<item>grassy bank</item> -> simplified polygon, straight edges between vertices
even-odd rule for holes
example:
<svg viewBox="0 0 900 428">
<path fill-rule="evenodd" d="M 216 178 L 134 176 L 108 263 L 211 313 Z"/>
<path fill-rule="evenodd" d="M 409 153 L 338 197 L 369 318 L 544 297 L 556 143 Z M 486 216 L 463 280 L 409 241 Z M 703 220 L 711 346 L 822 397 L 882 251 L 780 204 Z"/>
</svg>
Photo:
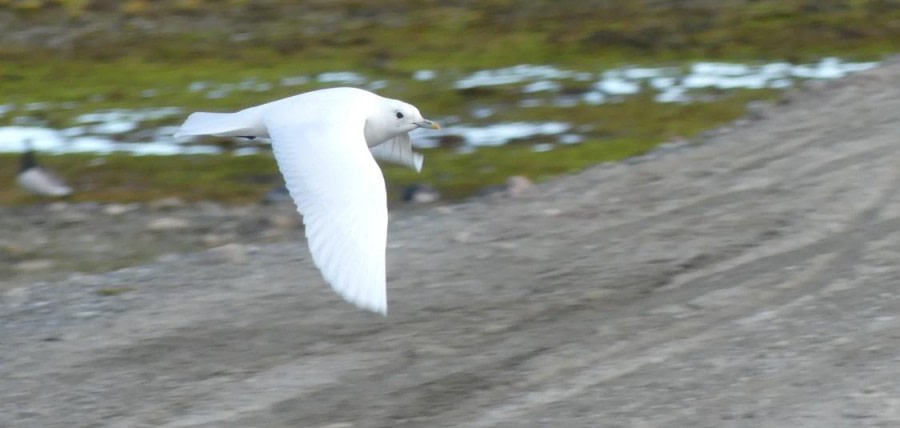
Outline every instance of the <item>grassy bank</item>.
<svg viewBox="0 0 900 428">
<path fill-rule="evenodd" d="M 592 128 L 582 143 L 536 154 L 527 143 L 461 155 L 448 148 L 428 150 L 423 175 L 387 167 L 389 185 L 396 189 L 415 181 L 431 182 L 451 197 L 467 196 L 480 187 L 520 174 L 538 179 L 637 154 L 671 138 L 686 137 L 741 116 L 747 101 L 775 97 L 774 91 L 741 91 L 715 95 L 711 100 L 693 104 L 659 104 L 644 96 L 597 106 L 515 108 L 522 95 L 518 88 L 497 87 L 468 91 L 441 86 L 450 81 L 422 82 L 409 78 L 416 70 L 431 69 L 456 77 L 484 68 L 533 63 L 596 73 L 621 64 L 680 64 L 689 59 L 805 61 L 833 54 L 849 59 L 875 59 L 900 49 L 900 7 L 891 0 L 831 1 L 627 1 L 621 0 L 512 2 L 499 0 L 477 2 L 349 1 L 210 1 L 0 0 L 0 95 L 0 105 L 12 106 L 0 119 L 0 125 L 27 124 L 57 128 L 76 126 L 79 115 L 96 111 L 174 106 L 185 110 L 231 110 L 332 84 L 314 81 L 256 91 L 230 91 L 212 99 L 207 92 L 188 90 L 195 83 L 278 82 L 281 78 L 350 69 L 386 83 L 385 95 L 413 101 L 430 117 L 467 116 L 474 106 L 491 106 L 497 113 L 485 121 L 559 121 Z M 268 156 L 105 157 L 99 167 L 93 155 L 44 156 L 44 160 L 79 188 L 79 200 L 142 200 L 168 195 L 235 202 L 253 201 L 278 178 Z M 0 188 L 0 203 L 33 202 L 11 186 Z M 0 175 L 14 175 L 15 156 L 0 156 Z M 140 126 L 176 125 L 179 118 L 166 118 Z M 140 141 L 140 131 L 119 138 Z M 575 81 L 567 91 L 582 90 Z"/>
<path fill-rule="evenodd" d="M 774 97 L 776 91 L 739 91 L 716 101 L 688 104 L 657 104 L 648 96 L 641 96 L 611 105 L 565 109 L 533 108 L 515 116 L 521 120 L 558 120 L 576 124 L 591 124 L 594 137 L 573 145 L 558 145 L 548 152 L 535 152 L 531 140 L 511 143 L 502 147 L 486 147 L 461 155 L 452 146 L 422 150 L 426 156 L 425 167 L 421 173 L 391 165 L 383 165 L 391 196 L 395 200 L 406 185 L 419 182 L 431 183 L 450 198 L 464 198 L 491 184 L 501 183 L 511 175 L 524 175 L 538 181 L 560 174 L 579 170 L 599 162 L 614 161 L 640 154 L 669 139 L 694 135 L 717 124 L 728 122 L 742 115 L 747 101 Z M 208 199 L 234 203 L 255 202 L 280 179 L 270 153 L 257 155 L 136 156 L 121 154 L 100 156 L 80 154 L 43 156 L 40 161 L 64 177 L 79 191 L 72 199 L 128 202 L 175 196 L 188 200 Z M 37 198 L 24 194 L 13 186 L 0 189 L 0 204 L 36 202 Z M 0 175 L 11 177 L 17 168 L 18 155 L 0 155 Z"/>
</svg>

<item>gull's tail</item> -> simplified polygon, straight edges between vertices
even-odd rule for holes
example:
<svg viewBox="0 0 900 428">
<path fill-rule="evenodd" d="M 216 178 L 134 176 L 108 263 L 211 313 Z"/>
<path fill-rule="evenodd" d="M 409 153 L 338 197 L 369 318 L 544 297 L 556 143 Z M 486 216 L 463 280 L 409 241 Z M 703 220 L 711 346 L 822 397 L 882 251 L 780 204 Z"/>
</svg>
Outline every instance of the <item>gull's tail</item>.
<svg viewBox="0 0 900 428">
<path fill-rule="evenodd" d="M 230 136 L 253 138 L 258 137 L 269 137 L 262 120 L 259 108 L 255 107 L 234 113 L 219 113 L 197 112 L 191 114 L 176 133 L 174 137 L 201 135 Z"/>
</svg>

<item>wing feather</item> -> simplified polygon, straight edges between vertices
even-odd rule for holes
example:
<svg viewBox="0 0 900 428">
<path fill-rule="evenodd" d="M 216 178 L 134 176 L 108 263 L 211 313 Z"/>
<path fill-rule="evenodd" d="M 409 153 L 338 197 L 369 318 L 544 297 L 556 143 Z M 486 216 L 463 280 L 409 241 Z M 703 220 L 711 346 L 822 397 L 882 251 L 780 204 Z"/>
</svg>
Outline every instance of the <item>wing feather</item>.
<svg viewBox="0 0 900 428">
<path fill-rule="evenodd" d="M 369 148 L 375 158 L 394 163 L 410 167 L 420 173 L 423 162 L 423 155 L 413 151 L 409 135 L 408 133 L 404 133 L 379 145 Z"/>
<path fill-rule="evenodd" d="M 273 152 L 290 194 L 303 218 L 310 250 L 314 262 L 333 289 L 348 301 L 362 308 L 383 314 L 387 312 L 385 276 L 385 254 L 387 231 L 387 210 L 385 186 L 382 173 L 367 147 L 362 128 L 364 121 L 360 120 L 358 128 L 351 125 L 352 120 L 339 123 L 303 123 L 277 114 L 274 118 L 266 118 L 266 126 L 272 139 Z"/>
</svg>

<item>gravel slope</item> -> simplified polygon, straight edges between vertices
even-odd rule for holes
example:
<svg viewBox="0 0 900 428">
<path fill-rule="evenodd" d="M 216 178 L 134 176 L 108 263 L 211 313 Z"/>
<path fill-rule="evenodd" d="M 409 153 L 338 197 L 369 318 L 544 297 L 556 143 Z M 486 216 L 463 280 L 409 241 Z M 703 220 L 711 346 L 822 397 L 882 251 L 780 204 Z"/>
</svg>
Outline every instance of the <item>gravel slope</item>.
<svg viewBox="0 0 900 428">
<path fill-rule="evenodd" d="M 896 264 L 900 254 L 900 64 L 894 63 L 850 78 L 793 93 L 783 105 L 757 111 L 757 117 L 709 134 L 701 147 L 655 154 L 627 163 L 601 166 L 537 186 L 520 198 L 492 198 L 455 206 L 400 213 L 392 219 L 389 248 L 389 316 L 385 318 L 355 310 L 328 291 L 312 266 L 304 242 L 234 245 L 98 275 L 74 275 L 58 282 L 39 282 L 7 291 L 0 302 L 0 427 L 414 427 L 581 427 L 900 427 L 900 270 Z M 105 296 L 98 289 L 122 290 Z"/>
</svg>

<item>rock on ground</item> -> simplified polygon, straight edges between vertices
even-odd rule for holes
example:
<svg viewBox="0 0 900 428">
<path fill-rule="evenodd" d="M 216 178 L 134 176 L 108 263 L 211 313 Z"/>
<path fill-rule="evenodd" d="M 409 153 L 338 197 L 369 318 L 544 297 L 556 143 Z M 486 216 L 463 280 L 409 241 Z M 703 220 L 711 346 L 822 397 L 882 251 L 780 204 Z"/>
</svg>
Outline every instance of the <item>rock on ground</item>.
<svg viewBox="0 0 900 428">
<path fill-rule="evenodd" d="M 900 426 L 900 267 L 900 65 L 893 64 L 797 94 L 759 119 L 739 122 L 726 132 L 711 133 L 703 145 L 629 163 L 602 166 L 535 186 L 517 198 L 492 198 L 459 205 L 397 213 L 392 219 L 388 253 L 390 314 L 385 318 L 356 310 L 328 291 L 311 263 L 304 242 L 287 241 L 194 253 L 102 274 L 74 275 L 62 281 L 33 283 L 6 291 L 0 306 L 0 426 L 19 427 L 335 427 L 881 427 Z"/>
</svg>

